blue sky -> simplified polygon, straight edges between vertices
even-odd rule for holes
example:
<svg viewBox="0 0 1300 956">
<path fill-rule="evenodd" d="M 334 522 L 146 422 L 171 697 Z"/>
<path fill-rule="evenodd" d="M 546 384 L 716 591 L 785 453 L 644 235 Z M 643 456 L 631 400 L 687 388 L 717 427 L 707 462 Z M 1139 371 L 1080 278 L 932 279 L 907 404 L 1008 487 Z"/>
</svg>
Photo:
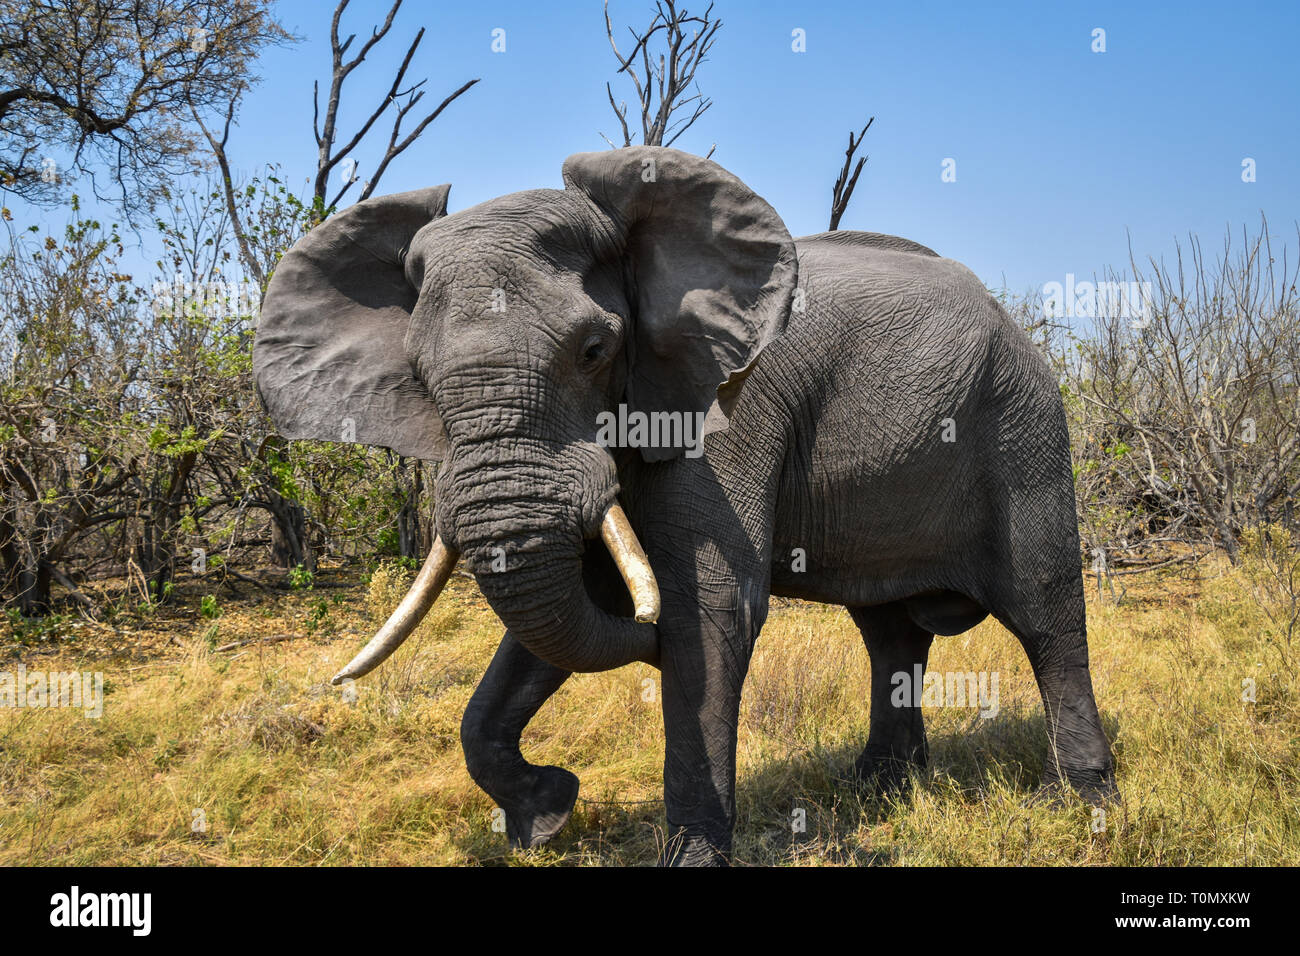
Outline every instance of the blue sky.
<svg viewBox="0 0 1300 956">
<path fill-rule="evenodd" d="M 698 79 L 715 106 L 675 145 L 702 154 L 716 141 L 715 159 L 769 200 L 796 236 L 825 229 L 831 188 L 849 131 L 876 117 L 863 148 L 870 158 L 842 227 L 901 234 L 968 264 L 987 285 L 1018 291 L 1127 264 L 1129 237 L 1139 256 L 1169 254 L 1174 238 L 1193 231 L 1215 246 L 1228 226 L 1255 226 L 1264 211 L 1274 235 L 1293 246 L 1300 203 L 1300 72 L 1295 44 L 1300 32 L 1300 3 L 917 3 L 717 0 L 714 13 L 725 23 Z M 435 103 L 469 77 L 482 77 L 386 173 L 380 193 L 451 181 L 451 211 L 518 189 L 560 185 L 560 164 L 570 153 L 606 148 L 597 131 L 615 134 L 603 83 L 615 74 L 599 0 L 480 0 L 471 4 L 408 0 L 390 33 L 345 87 L 342 129 L 350 132 L 391 80 L 391 72 L 418 26 L 428 30 L 410 75 L 429 78 L 427 100 Z M 244 173 L 277 161 L 299 187 L 315 169 L 311 122 L 311 81 L 328 79 L 330 0 L 282 0 L 279 15 L 304 41 L 264 55 L 261 85 L 250 95 L 231 140 L 232 161 Z M 388 9 L 387 0 L 354 0 L 343 25 L 361 40 Z M 644 23 L 651 0 L 612 0 L 615 23 Z M 388 132 L 381 122 L 357 157 L 362 179 L 372 170 Z M 1257 182 L 1243 183 L 1241 163 L 1248 156 L 1256 161 Z M 491 52 L 492 29 L 506 30 L 506 53 Z M 956 182 L 941 182 L 943 159 L 955 159 Z M 793 29 L 806 31 L 806 53 L 791 51 Z M 1094 28 L 1105 29 L 1106 53 L 1092 53 Z M 615 95 L 631 96 L 622 78 Z"/>
</svg>

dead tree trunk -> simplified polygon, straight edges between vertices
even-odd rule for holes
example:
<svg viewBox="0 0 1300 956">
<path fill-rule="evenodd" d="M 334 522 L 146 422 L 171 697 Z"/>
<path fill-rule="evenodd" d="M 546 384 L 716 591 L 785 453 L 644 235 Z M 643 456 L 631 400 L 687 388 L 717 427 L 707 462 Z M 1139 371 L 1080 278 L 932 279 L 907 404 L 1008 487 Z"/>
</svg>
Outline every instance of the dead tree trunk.
<svg viewBox="0 0 1300 956">
<path fill-rule="evenodd" d="M 397 515 L 399 550 L 402 557 L 421 558 L 428 549 L 422 532 L 423 526 L 420 504 L 423 490 L 422 473 L 422 462 L 414 461 L 413 478 Z"/>
<path fill-rule="evenodd" d="M 303 506 L 273 493 L 273 500 L 268 510 L 272 517 L 271 540 L 271 562 L 273 566 L 284 569 L 302 566 L 311 571 L 315 571 L 315 556 L 307 534 L 306 512 Z"/>
</svg>

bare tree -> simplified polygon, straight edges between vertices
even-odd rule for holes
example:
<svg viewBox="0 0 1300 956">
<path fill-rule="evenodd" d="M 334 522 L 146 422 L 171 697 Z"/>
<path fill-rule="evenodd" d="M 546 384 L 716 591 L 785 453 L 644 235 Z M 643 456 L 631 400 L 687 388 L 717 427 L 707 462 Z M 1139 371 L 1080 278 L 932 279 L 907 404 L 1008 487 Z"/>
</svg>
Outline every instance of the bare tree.
<svg viewBox="0 0 1300 956">
<path fill-rule="evenodd" d="M 854 156 L 875 118 L 871 117 L 855 140 L 853 132 L 849 130 L 849 142 L 843 166 L 834 184 L 828 232 L 837 230 L 841 219 L 848 206 L 860 174 L 868 158 L 866 155 L 859 158 L 850 176 L 850 169 L 853 163 Z"/>
<path fill-rule="evenodd" d="M 435 109 L 425 115 L 405 137 L 401 137 L 403 121 L 424 97 L 425 78 L 404 88 L 406 73 L 425 33 L 423 26 L 411 42 L 394 76 L 389 91 L 351 138 L 336 150 L 337 120 L 343 85 L 348 76 L 363 62 L 370 50 L 386 36 L 403 0 L 395 0 L 382 26 L 374 29 L 354 58 L 347 60 L 345 55 L 356 38 L 354 33 L 341 42 L 339 36 L 340 20 L 350 0 L 340 0 L 334 12 L 331 27 L 332 75 L 324 118 L 321 124 L 318 84 L 314 89 L 313 131 L 318 149 L 317 171 L 314 186 L 314 198 L 326 211 L 335 206 L 358 179 L 354 169 L 334 197 L 327 201 L 328 179 L 332 172 L 352 154 L 376 122 L 393 105 L 396 109 L 388 142 L 383 155 L 369 179 L 364 182 L 359 199 L 364 200 L 372 194 L 390 163 L 413 143 L 447 106 L 478 82 L 477 78 L 468 81 L 443 99 Z"/>
<path fill-rule="evenodd" d="M 196 123 L 208 141 L 212 156 L 218 167 L 220 191 L 229 225 L 241 263 L 249 276 L 264 290 L 276 263 L 291 244 L 303 235 L 317 217 L 312 217 L 310 204 L 306 221 L 288 221 L 295 217 L 285 217 L 282 210 L 249 210 L 244 207 L 228 158 L 227 147 L 230 132 L 244 89 L 236 89 L 224 110 L 220 139 L 195 108 L 190 107 Z M 271 221 L 290 227 L 282 231 L 266 231 L 267 217 L 258 215 L 255 221 L 248 221 L 249 212 L 258 213 L 274 212 Z"/>
<path fill-rule="evenodd" d="M 367 55 L 389 32 L 403 0 L 395 0 L 382 25 L 375 27 L 352 59 L 344 59 L 357 37 L 353 33 L 340 40 L 340 22 L 350 0 L 339 0 L 331 21 L 331 79 L 323 119 L 320 110 L 319 84 L 314 84 L 313 137 L 318 151 L 310 205 L 316 222 L 323 220 L 359 179 L 356 171 L 353 155 L 378 121 L 392 107 L 396 108 L 386 148 L 373 173 L 363 184 L 358 200 L 370 198 L 390 164 L 417 140 L 434 120 L 454 101 L 479 81 L 476 77 L 457 88 L 403 136 L 402 127 L 407 118 L 424 97 L 427 78 L 406 86 L 406 74 L 425 33 L 422 27 L 410 43 L 386 94 L 353 135 L 339 147 L 338 118 L 345 80 L 364 62 Z M 227 150 L 230 131 L 246 88 L 236 83 L 220 114 L 220 134 L 191 107 L 198 125 L 205 136 L 222 177 L 228 213 L 243 265 L 264 287 L 278 255 L 267 256 L 267 250 L 260 247 L 242 218 Z M 332 197 L 328 193 L 330 175 L 339 168 L 348 169 L 348 175 Z"/>
<path fill-rule="evenodd" d="M 1296 298 L 1297 269 L 1284 250 L 1273 249 L 1265 222 L 1234 251 L 1230 236 L 1219 253 L 1209 259 L 1194 236 L 1186 249 L 1179 245 L 1172 267 L 1153 260 L 1145 271 L 1134 261 L 1132 283 L 1110 276 L 1090 286 L 1081 301 L 1095 300 L 1094 331 L 1075 342 L 1066 370 L 1066 401 L 1076 419 L 1078 484 L 1092 500 L 1081 501 L 1086 537 L 1096 551 L 1124 551 L 1140 541 L 1199 543 L 1202 548 L 1222 547 L 1235 563 L 1243 529 L 1279 520 L 1291 524 L 1300 487 L 1300 308 Z"/>
<path fill-rule="evenodd" d="M 213 158 L 218 167 L 225 208 L 243 265 L 264 290 L 269 274 L 259 257 L 254 253 L 252 243 L 246 229 L 235 192 L 235 182 L 226 151 L 231 127 L 246 88 L 243 84 L 236 84 L 233 92 L 225 106 L 222 132 L 219 140 L 207 124 L 194 104 L 190 103 L 190 110 L 195 122 L 208 142 Z"/>
<path fill-rule="evenodd" d="M 626 73 L 634 85 L 642 129 L 642 144 L 653 146 L 670 146 L 708 110 L 713 103 L 701 93 L 695 79 L 698 68 L 705 60 L 723 23 L 712 19 L 712 3 L 702 16 L 692 16 L 684 7 L 678 11 L 675 0 L 656 0 L 654 17 L 643 33 L 627 28 L 634 42 L 626 57 L 619 50 L 609 12 L 609 3 L 605 0 L 605 22 L 610 45 L 620 65 L 618 73 Z M 633 145 L 628 122 L 628 103 L 615 103 L 611 85 L 607 82 L 607 93 L 611 107 L 620 123 L 623 147 Z M 650 51 L 653 44 L 664 46 L 657 56 Z M 613 147 L 619 146 L 602 133 L 602 137 Z M 707 154 L 712 155 L 716 143 Z"/>
</svg>

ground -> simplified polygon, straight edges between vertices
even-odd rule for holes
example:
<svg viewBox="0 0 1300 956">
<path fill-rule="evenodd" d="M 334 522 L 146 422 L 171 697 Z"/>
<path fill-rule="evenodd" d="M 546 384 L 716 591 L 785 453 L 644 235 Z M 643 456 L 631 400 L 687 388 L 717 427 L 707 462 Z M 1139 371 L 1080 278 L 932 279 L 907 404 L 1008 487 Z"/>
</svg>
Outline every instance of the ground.
<svg viewBox="0 0 1300 956">
<path fill-rule="evenodd" d="M 214 596 L 201 580 L 181 580 L 172 607 L 121 615 L 112 623 L 68 620 L 59 628 L 0 627 L 0 672 L 102 671 L 106 687 L 102 718 L 68 708 L 0 708 L 0 864 L 354 864 L 615 865 L 652 863 L 663 840 L 663 737 L 656 671 L 645 665 L 571 679 L 530 725 L 523 743 L 529 760 L 569 767 L 583 780 L 580 801 L 567 829 L 546 849 L 512 853 L 494 823 L 493 804 L 469 779 L 457 735 L 461 714 L 500 637 L 501 628 L 471 580 L 458 575 L 417 634 L 383 667 L 357 683 L 353 702 L 327 684 L 403 594 L 410 572 L 384 566 L 365 584 L 357 571 L 323 571 L 311 588 Z M 844 609 L 775 600 L 745 687 L 740 725 L 735 864 L 1300 865 L 1300 681 L 1279 620 L 1264 613 L 1242 571 L 1212 558 L 1190 569 L 1123 578 L 1122 602 L 1088 587 L 1092 671 L 1106 731 L 1113 741 L 1123 802 L 1100 817 L 1078 800 L 1059 806 L 1030 802 L 1047 751 L 1042 706 L 1020 645 L 994 621 L 934 644 L 932 671 L 998 673 L 998 713 L 987 718 L 968 706 L 926 706 L 932 761 L 903 802 L 864 801 L 847 778 L 868 729 L 868 659 Z M 233 642 L 288 634 L 292 639 L 215 650 Z"/>
</svg>

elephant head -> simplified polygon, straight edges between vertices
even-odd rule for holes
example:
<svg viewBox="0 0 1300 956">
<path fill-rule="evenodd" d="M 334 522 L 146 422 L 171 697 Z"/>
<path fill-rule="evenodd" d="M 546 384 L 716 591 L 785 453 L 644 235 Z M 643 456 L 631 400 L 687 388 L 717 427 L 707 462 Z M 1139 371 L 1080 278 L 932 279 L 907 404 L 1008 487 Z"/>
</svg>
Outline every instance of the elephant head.
<svg viewBox="0 0 1300 956">
<path fill-rule="evenodd" d="M 777 213 L 738 179 L 708 160 L 667 148 L 637 147 L 571 156 L 563 166 L 564 188 L 516 192 L 446 216 L 447 185 L 360 202 L 317 227 L 284 256 L 265 295 L 254 351 L 257 389 L 284 437 L 353 441 L 389 447 L 400 454 L 443 462 L 436 488 L 437 540 L 409 595 L 364 651 L 334 679 L 359 676 L 376 666 L 412 631 L 463 554 L 488 601 L 512 633 L 537 656 L 564 669 L 589 672 L 657 658 L 657 591 L 653 573 L 620 508 L 614 459 L 597 434 L 601 416 L 623 405 L 625 414 L 677 413 L 703 424 L 703 433 L 725 428 L 744 379 L 762 350 L 785 326 L 797 277 L 794 244 Z M 581 560 L 587 541 L 600 536 L 610 548 L 635 600 L 635 619 L 609 615 L 594 605 L 583 584 Z M 687 448 L 641 447 L 646 461 L 664 461 Z"/>
</svg>

